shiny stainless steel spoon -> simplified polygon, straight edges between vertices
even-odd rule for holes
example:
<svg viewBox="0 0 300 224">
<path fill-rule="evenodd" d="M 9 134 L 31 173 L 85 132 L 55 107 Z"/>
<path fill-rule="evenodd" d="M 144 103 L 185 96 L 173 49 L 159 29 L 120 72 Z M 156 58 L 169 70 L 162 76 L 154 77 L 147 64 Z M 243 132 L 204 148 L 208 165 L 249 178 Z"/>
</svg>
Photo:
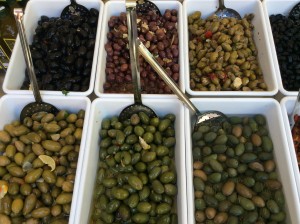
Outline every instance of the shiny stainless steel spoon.
<svg viewBox="0 0 300 224">
<path fill-rule="evenodd" d="M 84 6 L 77 3 L 76 0 L 71 0 L 71 4 L 65 7 L 62 12 L 61 14 L 61 18 L 70 18 L 72 15 L 85 16 L 89 14 L 89 10 L 85 7 Z"/>
<path fill-rule="evenodd" d="M 43 102 L 40 94 L 37 82 L 33 64 L 29 45 L 26 38 L 25 31 L 23 23 L 23 16 L 24 14 L 22 9 L 20 8 L 15 8 L 14 11 L 14 15 L 16 22 L 21 43 L 24 56 L 32 88 L 35 100 L 35 102 L 30 103 L 25 106 L 22 110 L 20 115 L 20 119 L 21 123 L 23 121 L 25 117 L 32 116 L 34 113 L 39 112 L 46 112 L 56 114 L 59 110 L 54 106 L 48 103 Z"/>
<path fill-rule="evenodd" d="M 139 55 L 136 43 L 137 35 L 137 25 L 136 4 L 136 0 L 126 0 L 126 11 L 127 19 L 128 35 L 129 43 L 130 59 L 132 78 L 134 89 L 134 104 L 128 106 L 122 110 L 119 116 L 119 120 L 123 121 L 130 118 L 134 114 L 141 112 L 145 112 L 149 117 L 158 117 L 155 113 L 151 108 L 147 106 L 142 103 L 141 93 L 140 76 Z"/>
<path fill-rule="evenodd" d="M 136 11 L 140 13 L 144 13 L 145 14 L 150 11 L 154 11 L 157 14 L 161 16 L 161 13 L 158 7 L 153 2 L 146 0 L 137 0 L 136 3 Z"/>
<path fill-rule="evenodd" d="M 140 40 L 141 39 L 137 39 L 138 48 L 140 53 L 143 57 L 151 66 L 164 81 L 178 97 L 190 110 L 190 111 L 194 113 L 196 118 L 196 122 L 194 125 L 194 129 L 195 129 L 202 124 L 207 124 L 211 126 L 221 126 L 222 123 L 227 120 L 227 117 L 222 112 L 218 111 L 209 111 L 202 113 L 197 109 L 189 99 L 180 89 L 176 83 L 168 76 L 166 72 L 151 53 L 148 50 L 145 46 Z"/>
<path fill-rule="evenodd" d="M 239 13 L 233 9 L 229 8 L 227 8 L 225 7 L 224 0 L 219 0 L 219 7 L 215 13 L 219 18 L 232 18 L 241 19 L 241 17 Z"/>
</svg>

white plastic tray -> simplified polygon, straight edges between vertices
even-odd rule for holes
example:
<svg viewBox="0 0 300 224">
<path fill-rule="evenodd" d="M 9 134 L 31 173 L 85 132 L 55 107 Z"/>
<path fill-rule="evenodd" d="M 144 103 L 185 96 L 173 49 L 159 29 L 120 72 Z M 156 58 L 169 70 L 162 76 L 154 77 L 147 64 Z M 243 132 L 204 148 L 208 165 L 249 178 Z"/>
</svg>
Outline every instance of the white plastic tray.
<svg viewBox="0 0 300 224">
<path fill-rule="evenodd" d="M 291 132 L 289 120 L 289 117 L 292 113 L 296 100 L 297 97 L 295 96 L 288 96 L 281 99 L 280 104 L 282 111 L 282 115 L 283 115 L 282 119 L 285 126 L 286 132 L 286 136 L 288 143 L 290 152 L 289 150 L 289 152 L 291 157 L 293 169 L 294 169 L 295 178 L 297 186 L 298 192 L 298 196 L 300 201 L 300 175 L 299 171 L 297 158 L 296 156 L 294 144 Z"/>
<path fill-rule="evenodd" d="M 278 62 L 276 50 L 271 27 L 269 19 L 269 16 L 275 14 L 281 14 L 287 16 L 294 5 L 295 5 L 300 1 L 296 0 L 266 0 L 262 2 L 265 18 L 266 23 L 266 27 L 269 35 L 269 41 L 271 49 L 274 67 L 277 80 L 278 84 L 279 91 L 285 96 L 297 96 L 298 92 L 299 91 L 289 91 L 284 88 L 282 82 L 281 75 Z"/>
<path fill-rule="evenodd" d="M 106 64 L 106 57 L 107 55 L 104 46 L 107 42 L 107 38 L 106 34 L 108 33 L 108 22 L 111 16 L 119 16 L 121 12 L 126 12 L 125 1 L 116 0 L 114 1 L 109 1 L 105 3 L 103 16 L 102 23 L 102 32 L 99 47 L 100 47 L 96 75 L 94 91 L 97 96 L 102 97 L 118 97 L 116 98 L 125 97 L 131 97 L 133 94 L 120 94 L 104 93 L 103 86 L 106 80 L 105 68 Z M 183 92 L 185 90 L 184 79 L 185 74 L 184 63 L 185 52 L 184 49 L 185 44 L 183 40 L 183 35 L 184 29 L 182 21 L 183 20 L 182 11 L 182 4 L 177 1 L 153 1 L 159 8 L 162 14 L 164 13 L 166 9 L 178 9 L 178 24 L 179 48 L 179 62 L 180 66 L 179 77 L 179 81 L 178 85 Z M 173 94 L 143 94 L 143 98 L 152 98 L 159 97 L 157 98 L 173 97 L 177 97 Z"/>
<path fill-rule="evenodd" d="M 85 150 L 86 140 L 88 127 L 88 123 L 90 112 L 91 102 L 88 97 L 72 96 L 68 96 L 68 98 L 53 96 L 43 96 L 43 101 L 52 104 L 61 110 L 66 110 L 70 112 L 77 113 L 81 109 L 85 110 L 85 120 L 83 128 L 79 154 L 77 165 L 77 167 L 73 193 L 71 209 L 69 220 L 69 223 L 74 223 L 75 211 L 78 203 L 77 202 L 78 192 L 81 191 L 79 187 L 80 183 L 80 179 L 82 167 L 84 160 L 83 161 Z M 4 125 L 9 123 L 15 120 L 19 120 L 20 113 L 24 106 L 31 102 L 35 102 L 33 96 L 25 95 L 5 95 L 0 98 L 0 130 L 3 130 Z"/>
<path fill-rule="evenodd" d="M 185 44 L 184 48 L 186 57 L 185 58 L 185 65 L 186 71 L 185 80 L 186 90 L 192 97 L 205 96 L 243 96 L 250 97 L 273 96 L 278 92 L 278 86 L 274 68 L 269 44 L 268 31 L 266 28 L 265 19 L 262 7 L 262 3 L 258 0 L 229 0 L 225 2 L 226 7 L 234 9 L 239 12 L 242 17 L 246 14 L 253 13 L 255 16 L 252 22 L 255 28 L 253 33 L 255 42 L 258 52 L 258 58 L 264 77 L 266 83 L 268 87 L 267 91 L 194 91 L 190 87 L 190 74 L 188 52 L 188 25 L 187 16 L 196 11 L 201 11 L 203 19 L 213 14 L 218 9 L 218 0 L 186 0 L 183 2 L 184 34 Z"/>
<path fill-rule="evenodd" d="M 98 98 L 92 102 L 89 124 L 89 129 L 83 168 L 81 177 L 80 188 L 75 221 L 73 224 L 77 224 L 88 223 L 93 194 L 95 180 L 98 166 L 99 150 L 99 131 L 101 127 L 101 123 L 104 118 L 108 118 L 114 116 L 118 116 L 122 110 L 128 105 L 133 104 L 133 100 L 128 98 L 115 99 L 111 98 Z M 186 185 L 185 155 L 184 124 L 184 107 L 181 102 L 176 99 L 146 99 L 143 103 L 151 108 L 156 112 L 158 116 L 163 116 L 169 113 L 172 113 L 176 115 L 176 120 L 175 124 L 176 136 L 175 159 L 177 174 L 177 185 L 178 189 L 177 204 L 178 223 L 187 224 Z"/>
<path fill-rule="evenodd" d="M 276 100 L 269 98 L 225 98 L 199 99 L 193 98 L 192 101 L 199 110 L 218 110 L 229 116 L 234 115 L 249 116 L 257 114 L 261 114 L 266 117 L 270 136 L 273 141 L 274 148 L 273 152 L 278 174 L 282 184 L 285 197 L 285 202 L 287 216 L 286 223 L 299 224 L 300 222 L 300 207 L 296 184 L 290 154 L 289 148 L 284 127 L 280 105 Z M 191 129 L 191 117 L 189 111 L 185 108 L 186 151 L 187 179 L 188 217 L 188 223 L 191 224 L 195 223 L 194 214 L 194 197 L 192 156 Z"/>
<path fill-rule="evenodd" d="M 59 17 L 63 8 L 70 4 L 70 0 L 31 0 L 27 3 L 24 15 L 24 21 L 23 21 L 27 38 L 30 45 L 37 26 L 38 21 L 42 15 L 46 15 L 50 17 Z M 25 70 L 26 66 L 19 37 L 17 37 L 10 60 L 10 61 L 4 80 L 3 87 L 3 91 L 8 94 L 32 94 L 32 91 L 28 90 L 20 90 L 25 77 Z M 88 90 L 83 92 L 71 91 L 68 94 L 68 96 L 86 96 L 90 95 L 93 91 L 95 78 L 95 74 L 97 65 L 97 60 L 99 48 L 99 44 L 101 28 L 101 22 L 103 11 L 104 2 L 97 0 L 79 0 L 78 3 L 83 5 L 88 8 L 95 8 L 99 10 L 98 27 L 95 42 L 95 46 L 93 58 L 93 63 L 91 73 L 90 81 Z M 63 95 L 62 91 L 55 91 L 41 90 L 41 95 L 56 95 L 61 96 Z"/>
</svg>

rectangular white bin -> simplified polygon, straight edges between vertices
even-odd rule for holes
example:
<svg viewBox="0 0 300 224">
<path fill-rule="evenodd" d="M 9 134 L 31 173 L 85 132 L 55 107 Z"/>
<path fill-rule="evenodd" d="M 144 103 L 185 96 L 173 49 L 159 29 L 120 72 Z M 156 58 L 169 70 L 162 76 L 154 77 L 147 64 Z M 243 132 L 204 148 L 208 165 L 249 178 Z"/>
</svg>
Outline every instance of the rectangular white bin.
<svg viewBox="0 0 300 224">
<path fill-rule="evenodd" d="M 296 100 L 296 96 L 287 96 L 283 98 L 282 98 L 280 102 L 280 104 L 282 111 L 282 119 L 285 127 L 286 133 L 286 138 L 288 142 L 289 148 L 289 152 L 291 157 L 293 169 L 297 186 L 299 201 L 300 199 L 300 175 L 298 165 L 297 157 L 295 151 L 294 142 L 292 137 L 289 119 L 289 117 L 292 113 Z"/>
<path fill-rule="evenodd" d="M 125 2 L 116 0 L 114 1 L 109 1 L 105 4 L 102 22 L 102 33 L 99 46 L 100 47 L 96 74 L 94 91 L 97 96 L 102 97 L 114 97 L 118 98 L 123 97 L 130 97 L 132 94 L 105 93 L 103 87 L 106 80 L 106 76 L 105 71 L 107 54 L 104 47 L 107 42 L 107 34 L 109 29 L 108 22 L 111 16 L 119 16 L 121 12 L 126 12 Z M 179 81 L 178 85 L 183 92 L 185 89 L 184 79 L 185 74 L 184 61 L 185 53 L 184 48 L 185 44 L 183 39 L 184 25 L 183 27 L 182 4 L 178 1 L 152 1 L 157 5 L 163 15 L 166 9 L 176 9 L 178 12 L 178 20 L 177 24 L 179 43 L 179 63 L 180 67 L 179 76 Z M 172 98 L 177 97 L 173 94 L 143 94 L 143 98 L 163 98 L 167 97 Z"/>
<path fill-rule="evenodd" d="M 269 44 L 268 31 L 266 27 L 264 14 L 261 1 L 257 0 L 229 0 L 225 2 L 226 7 L 236 10 L 242 17 L 253 12 L 254 18 L 251 23 L 255 26 L 253 33 L 254 40 L 258 53 L 257 57 L 258 57 L 259 64 L 263 73 L 264 79 L 268 87 L 267 91 L 195 91 L 191 89 L 190 84 L 189 53 L 188 42 L 189 44 L 188 21 L 188 16 L 196 11 L 201 11 L 203 19 L 211 15 L 217 10 L 219 5 L 217 0 L 212 1 L 210 0 L 185 0 L 183 3 L 183 14 L 184 34 L 185 44 L 184 48 L 186 57 L 185 58 L 185 66 L 186 70 L 185 81 L 185 88 L 188 94 L 189 94 L 193 97 L 206 96 L 217 96 L 215 97 L 224 96 L 253 97 L 274 96 L 278 91 L 278 86 L 272 58 Z"/>
<path fill-rule="evenodd" d="M 24 17 L 23 22 L 27 39 L 29 46 L 32 42 L 34 33 L 40 19 L 43 14 L 49 17 L 60 17 L 61 12 L 66 6 L 70 4 L 70 0 L 32 0 L 27 3 L 24 13 Z M 19 37 L 17 37 L 12 53 L 7 71 L 4 79 L 3 86 L 3 91 L 8 94 L 32 94 L 32 90 L 22 90 L 20 89 L 22 85 L 25 78 L 25 72 L 26 66 Z M 93 92 L 99 47 L 100 36 L 101 32 L 101 23 L 103 11 L 104 3 L 98 0 L 79 0 L 78 3 L 81 4 L 89 9 L 92 8 L 99 10 L 98 26 L 95 40 L 95 44 L 93 58 L 93 62 L 90 77 L 89 87 L 86 91 L 82 92 L 78 91 L 72 91 L 68 92 L 68 96 L 88 96 Z M 62 90 L 53 91 L 47 90 L 41 90 L 41 95 L 51 95 L 64 96 Z"/>
<path fill-rule="evenodd" d="M 278 176 L 282 184 L 285 197 L 286 215 L 287 213 L 286 223 L 296 224 L 300 223 L 300 215 L 299 211 L 300 207 L 299 200 L 293 167 L 291 160 L 289 148 L 284 127 L 280 105 L 276 100 L 269 98 L 223 98 L 199 99 L 193 98 L 192 101 L 197 108 L 202 111 L 217 110 L 222 112 L 228 116 L 252 116 L 260 113 L 266 117 L 269 133 L 274 145 L 273 153 L 276 164 Z M 194 198 L 193 175 L 193 164 L 191 132 L 191 128 L 193 124 L 193 120 L 191 114 L 186 108 L 185 111 L 186 149 L 187 182 L 188 215 L 188 223 L 190 224 L 195 223 L 195 215 L 194 217 L 195 209 Z"/>
<path fill-rule="evenodd" d="M 98 98 L 92 102 L 89 124 L 89 130 L 85 156 L 80 185 L 79 199 L 77 205 L 76 218 L 74 223 L 87 223 L 90 217 L 91 207 L 98 165 L 99 155 L 99 140 L 100 142 L 99 132 L 101 128 L 101 123 L 104 118 L 110 118 L 113 116 L 118 116 L 123 109 L 133 103 L 133 99 L 123 98 L 118 99 L 112 98 Z M 175 160 L 177 175 L 177 185 L 178 189 L 177 200 L 177 205 L 178 223 L 183 224 L 187 223 L 186 184 L 185 156 L 184 121 L 184 108 L 180 101 L 176 99 L 145 99 L 143 103 L 151 108 L 156 112 L 158 116 L 163 116 L 169 113 L 173 113 L 176 117 L 175 125 L 176 135 Z"/>
<path fill-rule="evenodd" d="M 66 110 L 71 113 L 77 113 L 80 109 L 85 110 L 84 125 L 82 131 L 82 137 L 80 147 L 79 155 L 77 165 L 76 174 L 73 192 L 71 208 L 69 219 L 69 223 L 75 223 L 74 219 L 76 214 L 75 212 L 78 204 L 77 200 L 78 194 L 81 190 L 79 186 L 82 184 L 80 179 L 82 167 L 84 163 L 84 155 L 86 152 L 86 140 L 88 128 L 88 123 L 91 105 L 91 101 L 86 97 L 70 96 L 66 98 L 65 97 L 49 96 L 43 96 L 44 102 L 50 103 L 56 107 L 60 110 Z M 20 113 L 26 104 L 34 102 L 33 96 L 27 95 L 5 95 L 0 98 L 0 130 L 3 130 L 4 125 L 8 124 L 15 120 L 20 120 Z"/>
<path fill-rule="evenodd" d="M 289 91 L 284 88 L 283 85 L 281 77 L 281 73 L 279 67 L 276 50 L 274 41 L 271 27 L 269 17 L 271 15 L 277 14 L 281 14 L 285 16 L 289 16 L 288 15 L 291 10 L 299 1 L 297 0 L 264 0 L 266 1 L 262 1 L 262 2 L 264 13 L 268 35 L 270 45 L 270 49 L 272 53 L 273 62 L 276 76 L 280 93 L 284 95 L 285 96 L 296 96 L 298 92 L 299 91 Z"/>
</svg>

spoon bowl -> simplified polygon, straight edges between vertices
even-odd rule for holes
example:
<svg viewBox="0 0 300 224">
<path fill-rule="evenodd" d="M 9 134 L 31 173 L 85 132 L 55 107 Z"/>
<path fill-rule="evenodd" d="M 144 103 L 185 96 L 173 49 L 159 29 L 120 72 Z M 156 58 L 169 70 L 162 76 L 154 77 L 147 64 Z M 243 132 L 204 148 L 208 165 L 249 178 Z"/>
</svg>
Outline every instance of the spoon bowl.
<svg viewBox="0 0 300 224">
<path fill-rule="evenodd" d="M 142 103 L 141 93 L 140 78 L 139 56 L 136 42 L 137 36 L 137 21 L 136 8 L 136 4 L 135 0 L 126 0 L 126 13 L 127 17 L 128 37 L 129 42 L 130 60 L 132 78 L 134 89 L 134 104 L 128 106 L 122 110 L 119 116 L 119 120 L 123 121 L 130 118 L 133 114 L 137 114 L 140 112 L 144 112 L 150 117 L 158 117 L 155 113 L 151 108 L 147 106 Z"/>
<path fill-rule="evenodd" d="M 161 16 L 162 16 L 162 15 L 158 7 L 157 6 L 157 5 L 150 1 L 146 0 L 137 0 L 136 3 L 136 11 L 140 13 L 144 13 L 144 14 L 150 11 L 154 11 L 157 14 Z"/>
<path fill-rule="evenodd" d="M 48 103 L 43 102 L 40 94 L 37 82 L 33 64 L 30 50 L 25 33 L 25 29 L 23 23 L 23 16 L 24 14 L 22 9 L 20 8 L 15 8 L 14 11 L 14 15 L 16 22 L 18 30 L 24 56 L 32 88 L 35 99 L 35 102 L 30 103 L 25 106 L 22 110 L 20 114 L 20 121 L 22 122 L 26 117 L 31 116 L 35 113 L 40 112 L 46 112 L 56 114 L 60 111 L 56 108 L 56 107 Z"/>
<path fill-rule="evenodd" d="M 62 18 L 67 19 L 65 18 L 70 18 L 72 15 L 85 16 L 89 14 L 89 10 L 85 7 L 84 6 L 77 3 L 76 0 L 71 0 L 71 4 L 67 6 L 62 10 L 61 17 Z"/>
<path fill-rule="evenodd" d="M 300 19 L 300 2 L 298 3 L 293 7 L 288 16 L 289 18 L 295 20 L 295 21 Z"/>
<path fill-rule="evenodd" d="M 226 8 L 224 2 L 224 0 L 219 0 L 219 7 L 215 13 L 219 18 L 235 18 L 240 20 L 241 18 L 240 14 L 235 10 L 230 8 Z"/>
</svg>

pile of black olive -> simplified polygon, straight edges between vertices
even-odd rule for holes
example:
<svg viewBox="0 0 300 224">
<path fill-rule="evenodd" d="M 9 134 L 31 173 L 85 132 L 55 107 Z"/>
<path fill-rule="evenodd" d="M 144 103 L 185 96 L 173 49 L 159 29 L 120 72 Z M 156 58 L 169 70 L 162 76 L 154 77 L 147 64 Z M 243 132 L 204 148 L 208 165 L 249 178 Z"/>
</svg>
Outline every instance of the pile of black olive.
<svg viewBox="0 0 300 224">
<path fill-rule="evenodd" d="M 288 91 L 298 91 L 300 86 L 300 25 L 299 20 L 295 20 L 280 14 L 278 14 L 269 16 L 274 41 L 278 60 L 281 76 L 283 87 Z"/>
<path fill-rule="evenodd" d="M 93 58 L 97 27 L 99 12 L 97 9 L 92 8 L 87 16 L 80 16 L 74 15 L 67 19 L 63 19 L 59 17 L 53 17 L 41 16 L 34 34 L 32 44 L 30 47 L 35 71 L 39 87 L 42 90 L 69 91 L 87 91 L 89 87 Z M 25 79 L 21 89 L 29 89 L 30 82 L 26 70 Z"/>
</svg>

